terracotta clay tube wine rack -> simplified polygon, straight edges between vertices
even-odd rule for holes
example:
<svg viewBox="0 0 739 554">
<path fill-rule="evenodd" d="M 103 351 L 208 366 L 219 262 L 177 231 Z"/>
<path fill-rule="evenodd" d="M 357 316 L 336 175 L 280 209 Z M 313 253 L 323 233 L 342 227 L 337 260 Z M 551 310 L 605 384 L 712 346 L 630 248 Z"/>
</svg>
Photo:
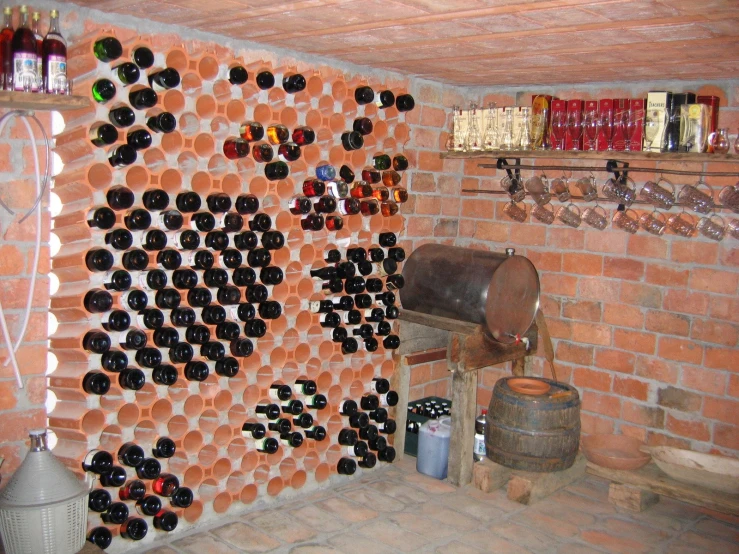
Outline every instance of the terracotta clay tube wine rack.
<svg viewBox="0 0 739 554">
<path fill-rule="evenodd" d="M 51 264 L 61 283 L 50 304 L 60 328 L 51 339 L 51 349 L 59 359 L 58 369 L 49 379 L 58 401 L 49 421 L 61 441 L 55 451 L 78 472 L 88 450 L 100 447 L 115 453 L 124 442 L 133 441 L 151 453 L 155 440 L 165 436 L 175 441 L 175 456 L 159 460 L 164 471 L 176 474 L 182 485 L 192 488 L 196 498 L 189 508 L 175 510 L 181 518 L 177 532 L 195 523 L 204 515 L 223 514 L 263 497 L 277 497 L 287 488 L 300 489 L 308 483 L 326 483 L 343 454 L 336 435 L 349 421 L 338 413 L 338 404 L 348 397 L 358 401 L 375 375 L 390 376 L 395 368 L 391 352 L 383 349 L 344 356 L 309 307 L 309 301 L 330 298 L 322 295 L 319 282 L 310 277 L 310 268 L 325 266 L 324 255 L 329 248 L 377 245 L 379 232 L 401 232 L 403 216 L 345 216 L 343 229 L 336 232 L 302 230 L 301 216 L 290 213 L 287 205 L 321 164 L 349 165 L 358 176 L 376 152 L 397 153 L 411 134 L 403 115 L 393 108 L 381 110 L 372 104 L 357 105 L 353 90 L 369 81 L 359 76 L 347 78 L 339 71 L 305 71 L 306 89 L 291 94 L 282 87 L 282 76 L 300 72 L 293 65 L 267 63 L 195 41 L 158 51 L 159 42 L 142 35 L 124 41 L 122 58 L 112 63 L 99 62 L 92 51 L 96 40 L 112 34 L 96 32 L 70 46 L 69 74 L 75 78 L 76 93 L 89 94 L 95 80 L 112 77 L 112 67 L 129 59 L 136 47 L 144 46 L 154 51 L 156 62 L 133 87 L 117 86 L 116 96 L 107 103 L 92 102 L 90 108 L 64 114 L 67 127 L 57 138 L 57 152 L 66 166 L 55 179 L 54 192 L 63 204 L 54 229 L 63 246 Z M 96 366 L 99 356 L 83 351 L 82 338 L 101 315 L 88 313 L 83 302 L 92 285 L 102 290 L 102 272 L 91 272 L 85 263 L 89 249 L 105 247 L 105 230 L 88 226 L 89 211 L 107 204 L 106 194 L 113 186 L 125 186 L 135 194 L 133 209 L 142 207 L 142 193 L 159 188 L 169 195 L 168 209 L 175 209 L 177 195 L 191 190 L 201 196 L 203 212 L 210 194 L 225 193 L 232 201 L 245 192 L 258 197 L 259 212 L 271 216 L 273 229 L 284 233 L 285 247 L 271 251 L 271 265 L 283 269 L 283 282 L 267 286 L 269 299 L 280 304 L 282 315 L 265 321 L 267 330 L 263 337 L 251 337 L 253 354 L 237 359 L 239 373 L 229 378 L 212 372 L 201 382 L 189 380 L 183 363 L 173 363 L 179 380 L 169 387 L 154 384 L 151 368 L 141 367 L 147 381 L 139 391 L 126 390 L 118 375 Z M 297 378 L 312 378 L 330 403 L 324 410 L 306 409 L 328 432 L 325 441 L 306 438 L 297 449 L 282 443 L 275 454 L 257 453 L 252 439 L 241 435 L 242 423 L 255 420 L 255 405 L 269 402 L 269 385 L 278 381 L 293 387 Z M 269 179 L 252 155 L 231 161 L 223 153 L 224 140 L 239 136 L 241 125 L 248 121 L 284 125 L 291 131 L 301 124 L 314 129 L 316 142 L 302 146 L 300 158 L 289 165 L 289 176 Z M 109 109 L 126 104 L 130 90 L 147 85 L 145 76 L 168 66 L 180 72 L 181 85 L 158 93 L 158 103 L 148 110 L 135 110 L 135 125 L 120 130 L 113 146 L 99 149 L 89 141 L 91 127 L 107 120 Z M 136 162 L 126 167 L 112 167 L 107 158 L 109 148 L 125 144 L 128 131 L 147 129 L 147 118 L 167 110 L 178 122 L 173 133 L 152 133 L 152 145 L 138 153 Z M 340 138 L 358 116 L 372 118 L 374 130 L 363 149 L 346 152 Z M 87 371 L 103 371 L 112 382 L 106 395 L 88 395 L 81 386 Z M 235 86 L 229 82 L 229 69 L 242 64 L 248 71 L 247 83 Z M 275 87 L 262 91 L 257 85 L 256 74 L 269 70 L 275 77 Z M 115 211 L 114 230 L 123 228 L 128 208 Z M 123 292 L 111 291 L 114 309 L 123 309 Z M 156 269 L 157 251 L 151 251 L 147 270 Z M 154 329 L 144 329 L 149 347 L 154 344 Z M 130 367 L 137 367 L 135 351 L 127 350 Z M 187 291 L 181 288 L 181 307 L 188 308 Z M 385 82 L 372 82 L 375 92 L 389 88 Z M 114 251 L 114 269 L 120 269 L 121 253 Z M 190 228 L 192 215 L 184 213 L 184 228 Z M 149 291 L 149 307 L 154 308 L 156 292 Z M 243 215 L 246 231 L 253 214 Z M 141 325 L 133 312 L 131 328 Z M 101 524 L 92 513 L 90 526 Z M 138 289 L 140 276 L 131 272 Z M 212 337 L 217 325 L 207 324 Z M 179 327 L 180 342 L 186 331 Z M 197 272 L 201 288 L 203 271 Z M 248 288 L 240 286 L 242 299 Z"/>
</svg>

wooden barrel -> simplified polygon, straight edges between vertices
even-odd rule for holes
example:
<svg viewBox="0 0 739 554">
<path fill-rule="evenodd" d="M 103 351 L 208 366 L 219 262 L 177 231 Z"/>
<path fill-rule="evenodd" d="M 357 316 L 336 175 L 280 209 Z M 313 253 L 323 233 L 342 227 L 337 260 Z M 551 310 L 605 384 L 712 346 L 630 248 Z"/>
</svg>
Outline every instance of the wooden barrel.
<svg viewBox="0 0 739 554">
<path fill-rule="evenodd" d="M 537 396 L 522 394 L 511 389 L 507 382 L 514 377 L 507 377 L 497 381 L 487 413 L 485 439 L 487 457 L 498 464 L 515 469 L 538 472 L 561 471 L 573 465 L 579 447 L 580 427 L 580 401 L 578 391 L 571 386 L 546 379 L 536 379 L 548 383 L 551 387 L 547 393 Z"/>
</svg>

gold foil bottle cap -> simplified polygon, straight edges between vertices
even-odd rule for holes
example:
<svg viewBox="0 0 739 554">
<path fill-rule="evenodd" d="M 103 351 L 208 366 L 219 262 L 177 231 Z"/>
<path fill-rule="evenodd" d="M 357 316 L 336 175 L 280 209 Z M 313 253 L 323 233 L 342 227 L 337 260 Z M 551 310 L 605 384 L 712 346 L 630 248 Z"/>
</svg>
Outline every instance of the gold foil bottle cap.
<svg viewBox="0 0 739 554">
<path fill-rule="evenodd" d="M 40 21 L 41 17 L 40 12 L 36 11 L 35 10 L 32 14 L 32 20 L 36 21 Z"/>
<path fill-rule="evenodd" d="M 54 9 L 53 8 L 50 12 L 50 17 L 58 17 L 59 15 L 59 14 L 58 10 Z"/>
<path fill-rule="evenodd" d="M 29 12 L 28 11 L 28 9 L 26 5 L 21 5 L 19 10 L 21 14 Z"/>
</svg>

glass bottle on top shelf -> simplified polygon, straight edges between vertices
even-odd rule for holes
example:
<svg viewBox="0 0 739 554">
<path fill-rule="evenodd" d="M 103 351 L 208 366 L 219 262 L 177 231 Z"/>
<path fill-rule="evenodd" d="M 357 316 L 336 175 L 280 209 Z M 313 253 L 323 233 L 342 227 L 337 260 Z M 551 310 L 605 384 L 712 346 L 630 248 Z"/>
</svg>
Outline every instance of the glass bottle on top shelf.
<svg viewBox="0 0 739 554">
<path fill-rule="evenodd" d="M 451 127 L 448 133 L 447 139 L 445 145 L 446 151 L 458 151 L 459 149 L 456 140 L 456 135 L 459 131 L 458 119 L 459 108 L 455 105 L 452 109 L 452 122 Z"/>
<path fill-rule="evenodd" d="M 506 107 L 504 110 L 504 122 L 502 135 L 500 145 L 500 150 L 512 150 L 514 147 L 514 122 L 513 118 L 514 116 L 512 107 Z"/>
<path fill-rule="evenodd" d="M 478 151 L 482 149 L 482 138 L 478 123 L 477 105 L 471 102 L 468 114 L 468 130 L 465 142 L 465 151 Z"/>
<path fill-rule="evenodd" d="M 713 149 L 714 153 L 719 154 L 728 154 L 730 147 L 728 128 L 720 128 L 710 136 L 710 140 L 709 141 L 710 145 Z"/>
<path fill-rule="evenodd" d="M 498 130 L 497 107 L 496 102 L 490 102 L 486 114 L 486 119 L 485 132 L 483 140 L 483 148 L 486 150 L 495 150 L 498 146 Z"/>
<path fill-rule="evenodd" d="M 522 150 L 530 150 L 533 144 L 531 129 L 531 107 L 520 107 L 521 117 L 521 122 L 518 136 L 516 140 L 515 148 Z"/>
</svg>

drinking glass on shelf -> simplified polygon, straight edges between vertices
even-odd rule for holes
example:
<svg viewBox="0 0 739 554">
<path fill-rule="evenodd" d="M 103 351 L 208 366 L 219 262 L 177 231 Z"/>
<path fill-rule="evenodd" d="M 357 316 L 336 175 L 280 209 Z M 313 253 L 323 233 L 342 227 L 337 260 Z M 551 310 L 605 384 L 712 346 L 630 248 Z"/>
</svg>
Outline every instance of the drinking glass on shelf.
<svg viewBox="0 0 739 554">
<path fill-rule="evenodd" d="M 735 213 L 739 213 L 739 184 L 731 186 L 727 186 L 723 188 L 719 195 L 719 199 L 722 205 L 730 209 Z"/>
<path fill-rule="evenodd" d="M 600 117 L 597 110 L 593 109 L 586 112 L 583 122 L 584 133 L 589 143 L 589 150 L 593 151 L 597 149 L 597 142 L 600 126 Z"/>
<path fill-rule="evenodd" d="M 607 145 L 607 150 L 612 152 L 613 148 L 613 133 L 614 129 L 613 112 L 610 108 L 600 113 L 600 123 L 601 131 L 604 135 Z"/>
<path fill-rule="evenodd" d="M 579 150 L 579 142 L 583 132 L 581 117 L 580 112 L 572 112 L 568 114 L 567 123 L 567 129 L 572 141 L 572 148 L 575 152 Z"/>
<path fill-rule="evenodd" d="M 578 228 L 582 220 L 580 209 L 575 204 L 571 203 L 561 206 L 556 213 L 556 218 L 563 222 L 564 224 L 574 228 Z"/>
<path fill-rule="evenodd" d="M 595 183 L 595 178 L 592 174 L 588 177 L 584 177 L 579 179 L 576 183 L 577 188 L 579 189 L 582 195 L 584 201 L 591 201 L 596 200 L 598 192 Z"/>
<path fill-rule="evenodd" d="M 563 144 L 567 128 L 567 120 L 565 112 L 560 111 L 552 114 L 551 129 L 552 135 L 556 142 L 556 150 L 563 150 L 564 148 Z"/>
<path fill-rule="evenodd" d="M 629 110 L 624 110 L 622 109 L 614 112 L 612 143 L 612 148 L 616 150 L 625 150 L 627 138 L 627 131 L 629 115 Z"/>
<path fill-rule="evenodd" d="M 539 221 L 548 225 L 554 222 L 555 214 L 552 206 L 541 205 L 537 204 L 532 208 L 531 215 Z"/>
<path fill-rule="evenodd" d="M 716 241 L 721 241 L 724 237 L 726 230 L 726 224 L 723 218 L 717 214 L 713 214 L 710 216 L 701 218 L 695 228 L 704 236 Z"/>
<path fill-rule="evenodd" d="M 452 109 L 452 125 L 447 138 L 445 145 L 446 150 L 449 151 L 461 150 L 461 147 L 457 147 L 455 142 L 456 136 L 461 132 L 459 121 L 459 110 L 458 106 L 454 105 Z"/>
<path fill-rule="evenodd" d="M 478 124 L 478 120 L 477 105 L 474 103 L 470 103 L 470 108 L 468 114 L 468 130 L 465 145 L 465 151 L 478 151 L 482 149 L 482 138 Z"/>
<path fill-rule="evenodd" d="M 506 107 L 504 110 L 504 117 L 505 117 L 503 129 L 500 146 L 500 150 L 512 150 L 514 146 L 513 123 L 513 107 Z"/>
<path fill-rule="evenodd" d="M 739 154 L 739 130 L 738 133 L 733 144 L 734 152 L 737 154 Z"/>
<path fill-rule="evenodd" d="M 570 200 L 571 196 L 569 189 L 569 183 L 568 179 L 563 172 L 563 176 L 553 180 L 550 187 L 550 192 L 556 196 L 560 202 L 566 202 Z"/>
<path fill-rule="evenodd" d="M 522 150 L 531 150 L 533 142 L 531 124 L 531 107 L 523 107 L 520 109 L 521 113 L 521 124 L 518 136 L 516 142 L 516 148 Z"/>
<path fill-rule="evenodd" d="M 642 214 L 639 219 L 639 224 L 641 228 L 654 235 L 661 236 L 664 232 L 666 228 L 666 219 L 664 215 L 656 210 L 652 211 L 654 212 Z"/>
<path fill-rule="evenodd" d="M 714 209 L 715 205 L 713 199 L 713 192 L 711 187 L 703 181 L 699 181 L 694 185 L 684 185 L 681 189 L 678 195 L 678 200 L 691 209 L 699 213 L 709 213 Z M 707 194 L 699 189 L 700 186 L 705 186 L 710 192 Z"/>
<path fill-rule="evenodd" d="M 730 143 L 728 135 L 728 128 L 721 128 L 711 135 L 710 141 L 710 145 L 712 146 L 714 153 L 719 154 L 724 154 L 728 153 L 730 147 Z"/>
<path fill-rule="evenodd" d="M 657 136 L 660 124 L 659 117 L 659 112 L 655 110 L 651 110 L 646 115 L 644 125 L 645 151 L 653 151 L 652 145 Z M 660 151 L 661 147 L 659 144 L 655 151 Z"/>
<path fill-rule="evenodd" d="M 489 102 L 486 118 L 486 125 L 485 134 L 483 140 L 483 148 L 486 150 L 495 150 L 498 146 L 498 133 L 497 106 L 495 102 Z"/>
<path fill-rule="evenodd" d="M 695 224 L 693 218 L 683 210 L 682 212 L 670 216 L 667 221 L 667 227 L 676 234 L 685 237 L 691 237 L 695 231 Z"/>
<path fill-rule="evenodd" d="M 624 134 L 625 140 L 625 151 L 631 151 L 632 147 L 632 143 L 638 132 L 640 125 L 639 126 L 644 114 L 643 110 L 628 110 L 626 113 L 626 118 Z"/>
<path fill-rule="evenodd" d="M 524 222 L 527 217 L 526 209 L 524 204 L 519 205 L 517 202 L 512 201 L 506 205 L 503 210 L 506 215 L 512 219 L 519 222 Z"/>
<path fill-rule="evenodd" d="M 607 220 L 608 213 L 603 207 L 596 203 L 596 205 L 588 208 L 583 212 L 582 219 L 592 227 L 601 230 L 605 229 L 608 223 L 608 218 Z"/>
<path fill-rule="evenodd" d="M 622 211 L 617 211 L 612 220 L 615 226 L 631 234 L 635 234 L 638 230 L 639 226 L 638 216 L 632 209 L 627 209 Z"/>
<path fill-rule="evenodd" d="M 647 181 L 640 191 L 639 196 L 657 207 L 667 210 L 671 209 L 675 202 L 675 186 L 669 181 L 661 176 L 657 181 Z M 669 190 L 660 184 L 663 183 L 669 186 Z"/>
</svg>

